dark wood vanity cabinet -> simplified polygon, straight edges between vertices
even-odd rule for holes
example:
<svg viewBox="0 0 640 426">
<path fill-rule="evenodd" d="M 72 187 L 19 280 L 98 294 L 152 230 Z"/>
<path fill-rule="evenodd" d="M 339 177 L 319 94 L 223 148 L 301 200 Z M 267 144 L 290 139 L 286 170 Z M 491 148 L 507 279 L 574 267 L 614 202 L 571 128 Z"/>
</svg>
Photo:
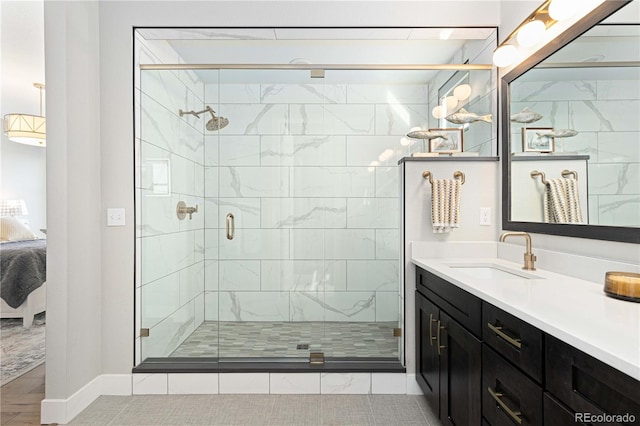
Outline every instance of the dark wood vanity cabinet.
<svg viewBox="0 0 640 426">
<path fill-rule="evenodd" d="M 468 323 L 472 321 L 477 325 L 480 320 L 480 300 L 434 275 L 419 269 L 417 279 L 416 306 L 416 378 L 431 408 L 444 424 L 459 425 L 477 425 L 481 423 L 481 369 L 482 355 L 479 335 L 475 335 L 461 324 L 455 317 L 461 318 Z"/>
<path fill-rule="evenodd" d="M 635 421 L 631 422 L 627 420 L 598 422 L 604 424 L 640 424 L 640 382 L 625 374 L 567 344 L 549 335 L 545 335 L 545 346 L 546 386 L 549 392 L 566 406 L 566 411 L 573 413 L 587 413 L 591 415 L 619 415 L 630 414 L 634 416 Z M 581 419 L 579 415 L 573 418 Z"/>
<path fill-rule="evenodd" d="M 416 272 L 416 378 L 430 406 L 443 424 L 500 426 L 505 425 L 532 425 L 559 426 L 589 424 L 581 415 L 628 414 L 634 415 L 635 423 L 598 422 L 598 424 L 640 424 L 640 382 L 542 331 L 528 323 L 486 302 L 437 276 L 417 267 Z"/>
</svg>

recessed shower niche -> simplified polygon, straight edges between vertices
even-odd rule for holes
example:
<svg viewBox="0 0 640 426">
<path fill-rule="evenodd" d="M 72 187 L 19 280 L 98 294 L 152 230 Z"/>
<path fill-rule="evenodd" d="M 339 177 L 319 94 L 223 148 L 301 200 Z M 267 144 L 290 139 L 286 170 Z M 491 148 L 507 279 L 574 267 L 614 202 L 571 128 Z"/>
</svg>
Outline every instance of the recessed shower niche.
<svg viewBox="0 0 640 426">
<path fill-rule="evenodd" d="M 404 298 L 400 245 L 401 225 L 399 159 L 424 149 L 420 143 L 405 136 L 412 128 L 442 128 L 445 124 L 431 113 L 440 103 L 438 91 L 457 73 L 467 72 L 471 94 L 459 107 L 491 113 L 495 106 L 495 81 L 489 66 L 473 63 L 490 56 L 495 44 L 495 28 L 455 29 L 448 40 L 440 40 L 441 29 L 294 29 L 141 29 L 136 30 L 136 179 L 137 261 L 136 300 L 136 364 L 140 369 L 151 364 L 201 366 L 212 371 L 230 364 L 256 365 L 273 362 L 325 368 L 345 362 L 373 371 L 404 371 Z M 488 123 L 482 134 L 465 133 L 465 150 L 495 156 L 495 129 Z M 180 221 L 175 208 L 182 200 L 185 217 Z M 269 58 L 269 63 L 256 63 L 257 58 Z"/>
</svg>

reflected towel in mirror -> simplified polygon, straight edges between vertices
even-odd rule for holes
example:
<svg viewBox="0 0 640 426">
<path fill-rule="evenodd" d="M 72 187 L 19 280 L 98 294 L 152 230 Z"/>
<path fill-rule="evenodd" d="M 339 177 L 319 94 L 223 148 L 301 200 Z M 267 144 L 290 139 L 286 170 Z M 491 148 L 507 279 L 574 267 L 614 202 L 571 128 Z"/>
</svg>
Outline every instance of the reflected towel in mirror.
<svg viewBox="0 0 640 426">
<path fill-rule="evenodd" d="M 581 210 L 578 189 L 577 180 L 570 178 L 559 178 L 557 179 L 549 179 L 545 185 L 544 204 L 544 220 L 548 223 L 584 223 Z"/>
</svg>

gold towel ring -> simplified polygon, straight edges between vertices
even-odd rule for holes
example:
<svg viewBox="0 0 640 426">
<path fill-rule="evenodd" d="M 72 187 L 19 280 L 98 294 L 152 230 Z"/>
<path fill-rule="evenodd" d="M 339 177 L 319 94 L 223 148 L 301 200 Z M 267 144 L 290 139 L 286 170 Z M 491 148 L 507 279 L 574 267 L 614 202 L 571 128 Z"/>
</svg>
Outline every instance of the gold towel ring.
<svg viewBox="0 0 640 426">
<path fill-rule="evenodd" d="M 465 176 L 463 172 L 459 171 L 455 171 L 453 174 L 454 179 L 458 179 L 461 181 L 461 185 L 465 183 Z M 431 185 L 433 185 L 433 176 L 431 172 L 429 171 L 423 171 L 422 175 L 424 179 L 428 179 Z"/>
<path fill-rule="evenodd" d="M 541 180 L 543 184 L 547 185 L 548 184 L 548 180 L 547 182 L 545 174 L 546 173 L 535 170 L 530 173 L 531 178 L 535 178 L 534 179 L 539 176 L 541 176 Z"/>
</svg>

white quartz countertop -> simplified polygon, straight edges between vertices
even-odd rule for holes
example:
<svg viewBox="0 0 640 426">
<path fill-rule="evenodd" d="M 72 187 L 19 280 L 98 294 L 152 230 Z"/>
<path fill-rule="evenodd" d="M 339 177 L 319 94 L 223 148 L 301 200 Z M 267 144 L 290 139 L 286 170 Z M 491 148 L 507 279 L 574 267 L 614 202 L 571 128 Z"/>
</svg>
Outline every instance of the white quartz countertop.
<svg viewBox="0 0 640 426">
<path fill-rule="evenodd" d="M 412 263 L 448 281 L 466 291 L 537 327 L 541 330 L 573 346 L 640 381 L 640 303 L 619 300 L 606 296 L 603 291 L 603 285 L 543 270 L 522 271 L 521 265 L 499 258 L 438 258 L 412 257 Z M 490 264 L 525 273 L 536 278 L 484 279 L 460 268 L 451 267 L 463 264 Z"/>
</svg>

